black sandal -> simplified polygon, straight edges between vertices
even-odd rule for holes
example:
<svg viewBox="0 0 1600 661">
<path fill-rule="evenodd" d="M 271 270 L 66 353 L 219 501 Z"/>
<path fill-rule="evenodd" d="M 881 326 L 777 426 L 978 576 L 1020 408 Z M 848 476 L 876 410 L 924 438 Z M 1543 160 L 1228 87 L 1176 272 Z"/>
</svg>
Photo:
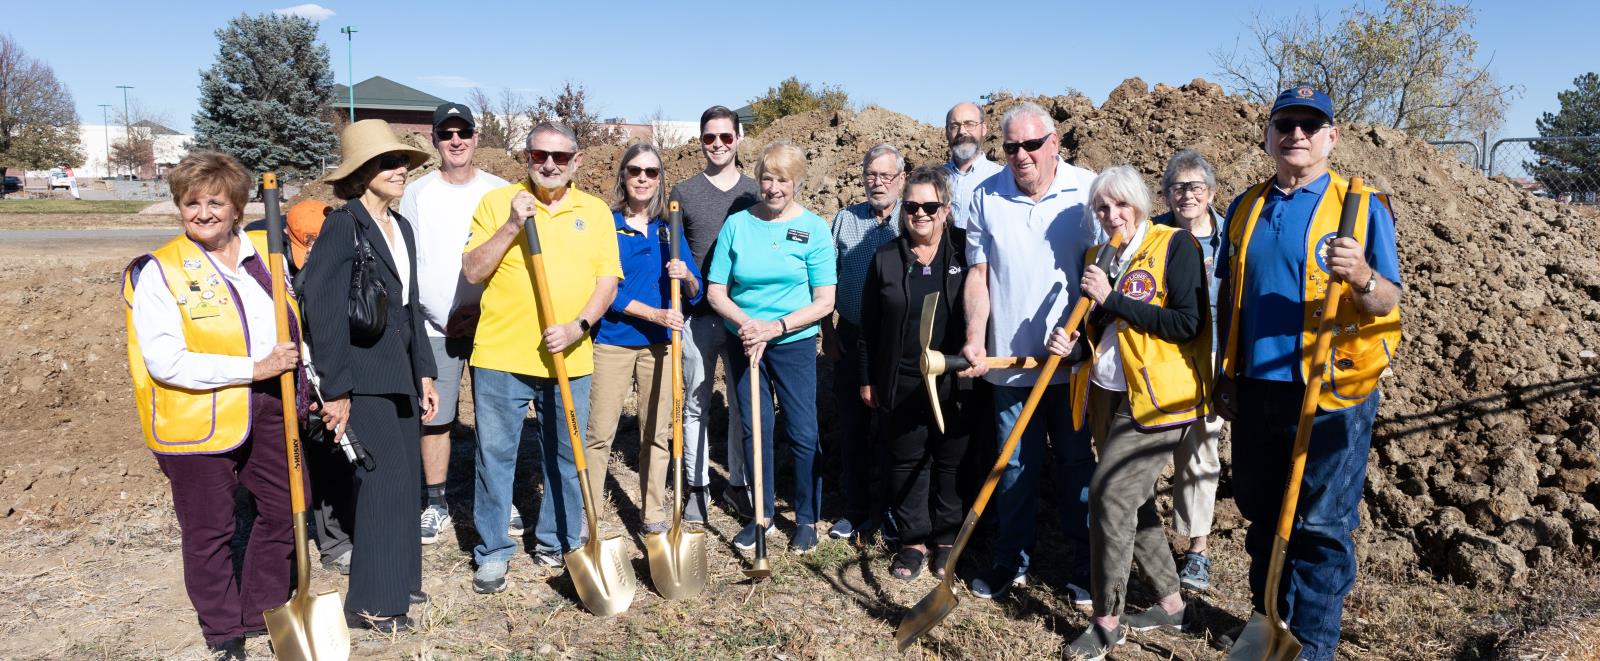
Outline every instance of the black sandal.
<svg viewBox="0 0 1600 661">
<path fill-rule="evenodd" d="M 948 545 L 935 545 L 931 554 L 930 565 L 930 571 L 934 578 L 943 580 L 945 573 L 945 566 L 949 557 L 953 550 L 953 547 Z"/>
<path fill-rule="evenodd" d="M 890 575 L 896 579 L 908 581 L 916 579 L 920 574 L 923 562 L 926 556 L 925 552 L 909 546 L 900 549 L 890 566 Z"/>
</svg>

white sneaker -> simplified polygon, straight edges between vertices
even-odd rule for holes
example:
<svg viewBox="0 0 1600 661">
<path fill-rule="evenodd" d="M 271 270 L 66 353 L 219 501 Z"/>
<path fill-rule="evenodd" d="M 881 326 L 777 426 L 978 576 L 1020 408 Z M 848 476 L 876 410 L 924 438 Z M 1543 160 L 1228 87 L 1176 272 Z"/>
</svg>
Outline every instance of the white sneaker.
<svg viewBox="0 0 1600 661">
<path fill-rule="evenodd" d="M 508 527 L 508 536 L 515 538 L 522 537 L 525 533 L 524 525 L 521 515 L 514 507 L 509 514 Z"/>
</svg>

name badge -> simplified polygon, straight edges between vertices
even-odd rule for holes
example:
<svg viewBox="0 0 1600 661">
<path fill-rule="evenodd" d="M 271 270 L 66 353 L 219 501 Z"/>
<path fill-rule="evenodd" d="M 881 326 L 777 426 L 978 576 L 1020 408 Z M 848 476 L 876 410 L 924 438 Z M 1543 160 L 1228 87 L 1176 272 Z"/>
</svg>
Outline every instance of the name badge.
<svg viewBox="0 0 1600 661">
<path fill-rule="evenodd" d="M 809 243 L 809 233 L 807 232 L 795 229 L 788 229 L 786 236 L 786 240 L 804 244 Z"/>
</svg>

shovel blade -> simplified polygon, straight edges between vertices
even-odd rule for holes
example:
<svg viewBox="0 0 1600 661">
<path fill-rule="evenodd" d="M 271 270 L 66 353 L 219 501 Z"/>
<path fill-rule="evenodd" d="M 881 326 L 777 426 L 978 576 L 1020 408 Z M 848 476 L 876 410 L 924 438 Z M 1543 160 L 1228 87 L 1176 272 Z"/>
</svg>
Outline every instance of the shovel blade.
<svg viewBox="0 0 1600 661">
<path fill-rule="evenodd" d="M 607 616 L 623 612 L 630 606 L 638 586 L 636 577 L 628 560 L 625 542 L 622 538 L 612 538 L 603 542 L 593 539 L 564 556 L 565 564 L 575 588 L 586 608 L 596 615 Z"/>
<path fill-rule="evenodd" d="M 298 594 L 283 605 L 263 612 L 264 618 L 276 657 L 284 661 L 344 661 L 350 657 L 350 638 L 340 595 L 336 590 L 314 595 Z"/>
<path fill-rule="evenodd" d="M 707 584 L 708 571 L 704 532 L 675 528 L 665 532 L 646 535 L 644 539 L 653 584 L 663 597 L 670 600 L 691 598 L 701 593 Z"/>
<path fill-rule="evenodd" d="M 896 641 L 899 651 L 903 652 L 919 637 L 937 626 L 959 603 L 948 579 L 941 581 L 937 587 L 911 608 L 903 618 L 896 632 Z"/>
<path fill-rule="evenodd" d="M 1261 613 L 1253 611 L 1239 638 L 1230 649 L 1228 657 L 1230 661 L 1293 661 L 1299 658 L 1302 651 L 1302 644 L 1293 635 L 1283 621 L 1274 621 Z"/>
</svg>

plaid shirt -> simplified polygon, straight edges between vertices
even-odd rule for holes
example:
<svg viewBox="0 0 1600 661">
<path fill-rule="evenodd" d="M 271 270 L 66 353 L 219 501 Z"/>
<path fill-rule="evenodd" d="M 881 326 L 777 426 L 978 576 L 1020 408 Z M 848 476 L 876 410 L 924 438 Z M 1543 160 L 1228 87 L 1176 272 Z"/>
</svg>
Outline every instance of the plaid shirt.
<svg viewBox="0 0 1600 661">
<path fill-rule="evenodd" d="M 839 211 L 832 222 L 831 229 L 837 255 L 838 284 L 836 290 L 836 309 L 842 319 L 857 326 L 861 324 L 862 296 L 867 272 L 879 247 L 897 238 L 900 234 L 900 218 L 899 200 L 895 200 L 889 221 L 879 222 L 868 203 L 864 202 L 849 206 Z"/>
</svg>

